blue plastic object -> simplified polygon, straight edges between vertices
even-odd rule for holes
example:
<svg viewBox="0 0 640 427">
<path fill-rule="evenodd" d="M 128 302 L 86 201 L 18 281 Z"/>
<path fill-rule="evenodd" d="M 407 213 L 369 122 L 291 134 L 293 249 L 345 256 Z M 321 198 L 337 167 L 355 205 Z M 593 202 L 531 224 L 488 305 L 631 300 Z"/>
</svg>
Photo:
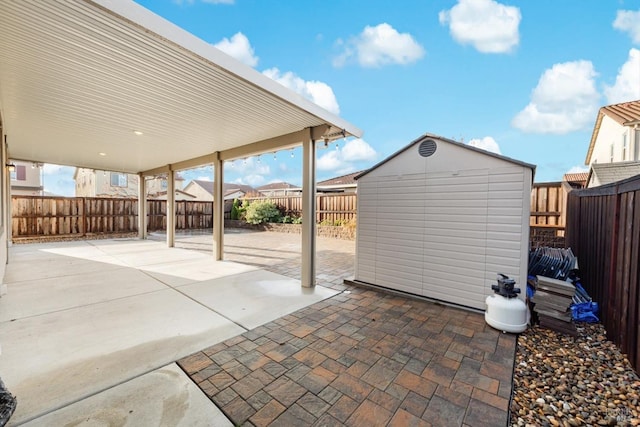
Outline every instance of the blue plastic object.
<svg viewBox="0 0 640 427">
<path fill-rule="evenodd" d="M 576 321 L 591 323 L 596 323 L 600 321 L 597 315 L 599 308 L 597 302 L 585 302 L 583 303 L 574 304 L 571 306 L 572 314 L 572 318 Z"/>
</svg>

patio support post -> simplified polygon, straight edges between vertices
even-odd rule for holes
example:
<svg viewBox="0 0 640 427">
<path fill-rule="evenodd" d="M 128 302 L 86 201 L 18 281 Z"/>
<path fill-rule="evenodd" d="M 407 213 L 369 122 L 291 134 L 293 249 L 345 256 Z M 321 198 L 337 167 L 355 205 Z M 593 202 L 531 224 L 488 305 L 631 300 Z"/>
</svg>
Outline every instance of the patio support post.
<svg viewBox="0 0 640 427">
<path fill-rule="evenodd" d="M 213 246 L 214 259 L 218 261 L 222 260 L 224 256 L 224 198 L 223 189 L 224 175 L 223 171 L 224 163 L 221 159 L 220 153 L 216 152 L 213 166 L 214 172 L 214 192 L 213 215 L 213 228 L 214 248 Z"/>
<path fill-rule="evenodd" d="M 166 227 L 167 247 L 174 247 L 175 237 L 175 218 L 176 214 L 175 209 L 175 174 L 174 169 L 170 168 L 166 175 L 167 181 L 167 193 L 166 216 Z"/>
<path fill-rule="evenodd" d="M 309 132 L 303 141 L 303 168 L 302 191 L 302 210 L 303 214 L 302 229 L 302 268 L 301 287 L 315 287 L 316 227 L 315 221 L 316 215 L 316 182 L 315 175 L 316 149 L 315 140 L 313 139 L 310 127 Z"/>
<path fill-rule="evenodd" d="M 147 239 L 147 223 L 146 219 L 147 213 L 146 185 L 146 180 L 144 175 L 141 173 L 137 175 L 139 180 L 138 189 L 138 237 L 141 239 Z"/>
</svg>

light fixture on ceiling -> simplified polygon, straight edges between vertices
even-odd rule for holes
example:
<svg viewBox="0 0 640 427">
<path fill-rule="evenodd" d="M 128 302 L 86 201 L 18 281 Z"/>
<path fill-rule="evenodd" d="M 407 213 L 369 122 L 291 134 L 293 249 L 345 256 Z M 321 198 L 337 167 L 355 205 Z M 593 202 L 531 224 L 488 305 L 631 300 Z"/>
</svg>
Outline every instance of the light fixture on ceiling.
<svg viewBox="0 0 640 427">
<path fill-rule="evenodd" d="M 138 130 L 134 130 L 133 133 L 138 136 L 144 135 L 143 134 L 143 132 Z"/>
<path fill-rule="evenodd" d="M 16 165 L 12 163 L 8 163 L 4 166 L 6 166 L 10 172 L 14 172 L 16 169 Z"/>
<path fill-rule="evenodd" d="M 277 155 L 275 151 L 273 153 L 273 159 L 276 160 L 277 160 Z"/>
<path fill-rule="evenodd" d="M 291 158 L 295 157 L 294 156 L 294 151 L 295 150 L 291 149 Z"/>
<path fill-rule="evenodd" d="M 257 163 L 260 164 L 261 162 L 261 157 L 259 154 L 257 157 Z"/>
<path fill-rule="evenodd" d="M 104 152 L 99 152 L 98 154 L 101 156 L 105 156 L 108 155 Z"/>
</svg>

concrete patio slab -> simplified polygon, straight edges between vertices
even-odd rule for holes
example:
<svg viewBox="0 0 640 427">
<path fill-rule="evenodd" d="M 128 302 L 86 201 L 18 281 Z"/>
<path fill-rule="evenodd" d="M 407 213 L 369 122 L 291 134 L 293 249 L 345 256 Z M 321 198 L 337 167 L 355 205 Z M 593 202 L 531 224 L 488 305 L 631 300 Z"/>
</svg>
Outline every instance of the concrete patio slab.
<svg viewBox="0 0 640 427">
<path fill-rule="evenodd" d="M 211 255 L 203 258 L 171 263 L 170 265 L 162 264 L 149 265 L 141 268 L 148 275 L 172 287 L 178 287 L 197 282 L 225 277 L 240 273 L 259 270 L 253 266 L 248 265 L 222 261 L 213 263 Z"/>
<path fill-rule="evenodd" d="M 68 275 L 56 277 L 7 283 L 12 291 L 6 298 L 0 298 L 0 321 L 5 321 L 33 316 L 122 298 L 167 289 L 164 285 L 146 274 L 135 269 L 127 268 L 109 269 L 109 285 L 105 287 L 105 264 L 96 263 L 95 271 L 82 274 L 74 274 L 75 269 L 70 269 Z M 16 266 L 11 264 L 10 269 L 14 270 Z"/>
<path fill-rule="evenodd" d="M 184 373 L 177 365 L 171 364 L 117 386 L 39 418 L 25 424 L 25 426 L 90 426 L 100 425 L 139 426 L 142 419 L 146 425 L 186 427 L 209 426 L 229 427 L 233 425 L 211 401 Z"/>
<path fill-rule="evenodd" d="M 251 329 L 314 303 L 336 295 L 337 291 L 320 286 L 312 288 L 302 288 L 298 280 L 285 277 L 281 275 L 261 270 L 256 270 L 222 278 L 197 283 L 181 287 L 180 291 L 204 304 L 208 307 L 230 319 L 247 329 Z"/>
<path fill-rule="evenodd" d="M 104 396 L 109 405 L 117 403 L 120 396 L 131 392 L 119 387 L 139 377 L 145 391 L 146 375 L 189 354 L 245 332 L 244 324 L 253 327 L 331 296 L 336 292 L 319 287 L 313 291 L 302 289 L 299 281 L 242 264 L 213 261 L 211 254 L 183 249 L 168 249 L 164 242 L 121 240 L 70 242 L 12 246 L 4 282 L 9 292 L 0 299 L 0 342 L 2 350 L 0 357 L 0 375 L 19 403 L 9 425 L 21 424 L 94 396 Z M 90 409 L 100 405 L 89 402 L 69 411 L 81 419 L 103 416 Z M 152 426 L 158 413 L 151 403 L 149 420 L 132 415 L 126 419 Z M 107 413 L 118 415 L 118 409 L 112 406 Z M 83 411 L 90 412 L 83 418 Z"/>
<path fill-rule="evenodd" d="M 18 398 L 19 403 L 11 422 L 20 422 L 66 405 L 172 362 L 205 346 L 242 333 L 244 329 L 196 302 L 170 289 L 35 316 L 4 323 L 0 334 L 3 350 L 0 360 L 0 371 L 5 384 Z"/>
</svg>

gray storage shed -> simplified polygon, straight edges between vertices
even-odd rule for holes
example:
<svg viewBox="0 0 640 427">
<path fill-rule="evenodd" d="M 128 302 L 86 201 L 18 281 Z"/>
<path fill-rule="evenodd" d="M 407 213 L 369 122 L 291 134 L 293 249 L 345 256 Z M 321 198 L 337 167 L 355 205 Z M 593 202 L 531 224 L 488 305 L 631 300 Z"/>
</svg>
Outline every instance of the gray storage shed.
<svg viewBox="0 0 640 427">
<path fill-rule="evenodd" d="M 380 163 L 356 177 L 358 185 L 357 233 L 355 281 L 406 292 L 445 302 L 481 310 L 485 309 L 485 298 L 492 293 L 491 285 L 496 283 L 497 272 L 514 278 L 524 294 L 528 267 L 530 195 L 535 166 L 431 134 L 425 134 Z"/>
</svg>

